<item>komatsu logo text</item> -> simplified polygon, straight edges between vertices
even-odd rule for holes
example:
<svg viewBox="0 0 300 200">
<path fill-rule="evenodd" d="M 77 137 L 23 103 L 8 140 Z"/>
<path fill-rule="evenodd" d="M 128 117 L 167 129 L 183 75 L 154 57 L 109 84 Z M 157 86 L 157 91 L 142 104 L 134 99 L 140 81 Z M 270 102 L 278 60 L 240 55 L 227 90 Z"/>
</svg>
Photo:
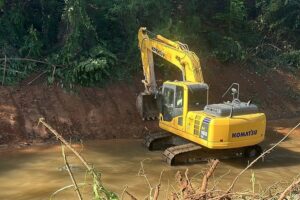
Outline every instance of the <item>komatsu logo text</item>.
<svg viewBox="0 0 300 200">
<path fill-rule="evenodd" d="M 162 51 L 154 47 L 152 47 L 152 51 L 162 57 L 166 56 L 165 55 Z"/>
<path fill-rule="evenodd" d="M 232 133 L 232 138 L 236 138 L 243 137 L 252 136 L 257 134 L 257 130 L 249 130 L 251 131 L 240 132 Z"/>
</svg>

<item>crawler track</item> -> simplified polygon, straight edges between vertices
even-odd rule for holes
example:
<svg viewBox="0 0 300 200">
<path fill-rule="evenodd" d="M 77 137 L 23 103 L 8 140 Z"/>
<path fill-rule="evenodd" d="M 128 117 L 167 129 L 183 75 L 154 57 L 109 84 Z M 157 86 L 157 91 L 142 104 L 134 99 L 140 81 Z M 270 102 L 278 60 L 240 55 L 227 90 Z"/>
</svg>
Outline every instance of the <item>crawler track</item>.
<svg viewBox="0 0 300 200">
<path fill-rule="evenodd" d="M 153 134 L 147 134 L 145 138 L 144 139 L 144 144 L 147 148 L 147 149 L 151 151 L 156 150 L 162 150 L 172 145 L 172 135 L 169 133 L 161 131 L 162 132 L 151 133 Z"/>
<path fill-rule="evenodd" d="M 158 132 L 146 135 L 144 142 L 144 144 L 150 151 L 157 150 L 164 150 L 162 155 L 163 159 L 167 164 L 171 166 L 176 165 L 181 165 L 202 162 L 200 161 L 205 161 L 211 159 L 230 159 L 240 157 L 252 158 L 258 156 L 262 151 L 260 146 L 256 145 L 252 146 L 233 149 L 225 149 L 215 150 L 206 148 L 194 143 L 182 139 L 167 132 Z"/>
<path fill-rule="evenodd" d="M 202 147 L 193 143 L 188 143 L 186 144 L 180 145 L 171 147 L 166 149 L 163 153 L 163 159 L 168 163 L 166 164 L 173 165 L 182 164 L 194 162 L 201 161 L 202 157 L 200 156 L 202 148 Z"/>
</svg>

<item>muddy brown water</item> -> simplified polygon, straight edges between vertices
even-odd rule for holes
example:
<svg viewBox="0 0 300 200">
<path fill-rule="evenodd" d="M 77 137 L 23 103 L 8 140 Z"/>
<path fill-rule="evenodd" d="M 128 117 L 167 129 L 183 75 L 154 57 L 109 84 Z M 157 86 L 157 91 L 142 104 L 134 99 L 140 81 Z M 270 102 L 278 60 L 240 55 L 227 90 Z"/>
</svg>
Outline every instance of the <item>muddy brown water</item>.
<svg viewBox="0 0 300 200">
<path fill-rule="evenodd" d="M 104 186 L 121 196 L 122 192 L 125 187 L 133 194 L 140 199 L 144 199 L 149 193 L 149 186 L 145 178 L 137 175 L 141 167 L 140 162 L 144 160 L 144 169 L 150 184 L 154 187 L 158 182 L 161 172 L 164 171 L 162 178 L 162 186 L 160 195 L 160 199 L 164 199 L 167 191 L 172 192 L 176 187 L 174 175 L 177 171 L 189 168 L 189 173 L 192 180 L 195 185 L 200 182 L 201 174 L 207 167 L 207 163 L 202 163 L 185 166 L 171 167 L 166 165 L 161 159 L 161 152 L 149 152 L 142 146 L 140 140 L 109 140 L 107 141 L 95 141 L 86 143 L 82 153 L 88 162 L 92 163 L 102 174 L 102 179 Z M 10 199 L 19 200 L 38 200 L 49 199 L 52 193 L 63 187 L 71 184 L 68 174 L 63 168 L 64 164 L 61 154 L 61 150 L 59 145 L 52 146 L 34 147 L 16 151 L 0 153 L 0 200 Z M 256 166 L 241 176 L 234 190 L 252 190 L 251 176 L 254 174 L 255 178 L 255 191 L 262 190 L 279 181 L 290 183 L 300 172 L 300 140 L 291 138 L 280 145 L 280 147 L 265 158 L 264 162 L 259 162 Z M 217 188 L 226 189 L 230 184 L 234 178 L 247 164 L 246 160 L 236 159 L 223 161 L 219 165 L 211 181 L 212 183 L 217 184 Z M 84 182 L 85 175 L 85 171 L 70 153 L 68 159 L 71 164 L 75 176 L 78 182 Z M 77 199 L 75 192 L 69 189 L 56 195 L 53 199 Z M 90 191 L 88 186 L 82 189 L 86 199 L 92 199 L 89 195 Z M 77 150 L 81 150 L 81 146 L 76 146 Z"/>
</svg>

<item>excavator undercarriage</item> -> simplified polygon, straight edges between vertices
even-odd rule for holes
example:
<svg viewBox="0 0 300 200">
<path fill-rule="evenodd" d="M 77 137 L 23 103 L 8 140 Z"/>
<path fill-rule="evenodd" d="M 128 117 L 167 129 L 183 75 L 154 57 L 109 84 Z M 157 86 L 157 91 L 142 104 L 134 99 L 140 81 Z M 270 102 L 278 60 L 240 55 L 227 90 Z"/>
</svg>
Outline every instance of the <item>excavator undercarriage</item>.
<svg viewBox="0 0 300 200">
<path fill-rule="evenodd" d="M 162 131 L 145 135 L 147 136 L 144 139 L 144 145 L 151 151 L 163 150 L 162 156 L 164 161 L 170 166 L 186 164 L 197 163 L 209 160 L 210 159 L 231 159 L 241 157 L 249 158 L 253 158 L 261 154 L 262 150 L 260 146 L 256 145 L 238 148 L 232 149 L 209 149 L 174 135 L 167 132 Z"/>
</svg>

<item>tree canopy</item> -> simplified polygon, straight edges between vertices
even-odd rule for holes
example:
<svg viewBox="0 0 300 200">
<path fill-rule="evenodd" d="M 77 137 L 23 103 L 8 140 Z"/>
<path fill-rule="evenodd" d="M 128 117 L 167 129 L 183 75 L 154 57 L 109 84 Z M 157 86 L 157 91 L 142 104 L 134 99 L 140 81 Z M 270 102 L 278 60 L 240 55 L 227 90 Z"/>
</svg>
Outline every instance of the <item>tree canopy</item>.
<svg viewBox="0 0 300 200">
<path fill-rule="evenodd" d="M 137 0 L 30 0 L 23 1 L 16 0 L 0 0 L 0 54 L 2 58 L 27 58 L 45 61 L 50 64 L 43 64 L 32 62 L 23 62 L 19 60 L 10 60 L 9 64 L 10 70 L 0 72 L 0 74 L 6 73 L 6 84 L 14 84 L 34 72 L 46 71 L 49 75 L 48 82 L 59 81 L 65 83 L 85 85 L 99 85 L 109 80 L 124 79 L 140 70 L 139 51 L 137 47 L 137 31 L 140 26 L 145 26 L 150 30 L 172 39 L 189 44 L 191 49 L 201 57 L 212 57 L 224 62 L 238 62 L 243 63 L 249 67 L 281 67 L 293 70 L 300 68 L 300 0 L 229 0 L 223 1 L 213 0 L 209 1 L 201 0 L 168 0 L 164 1 L 148 0 L 143 1 Z"/>
</svg>

